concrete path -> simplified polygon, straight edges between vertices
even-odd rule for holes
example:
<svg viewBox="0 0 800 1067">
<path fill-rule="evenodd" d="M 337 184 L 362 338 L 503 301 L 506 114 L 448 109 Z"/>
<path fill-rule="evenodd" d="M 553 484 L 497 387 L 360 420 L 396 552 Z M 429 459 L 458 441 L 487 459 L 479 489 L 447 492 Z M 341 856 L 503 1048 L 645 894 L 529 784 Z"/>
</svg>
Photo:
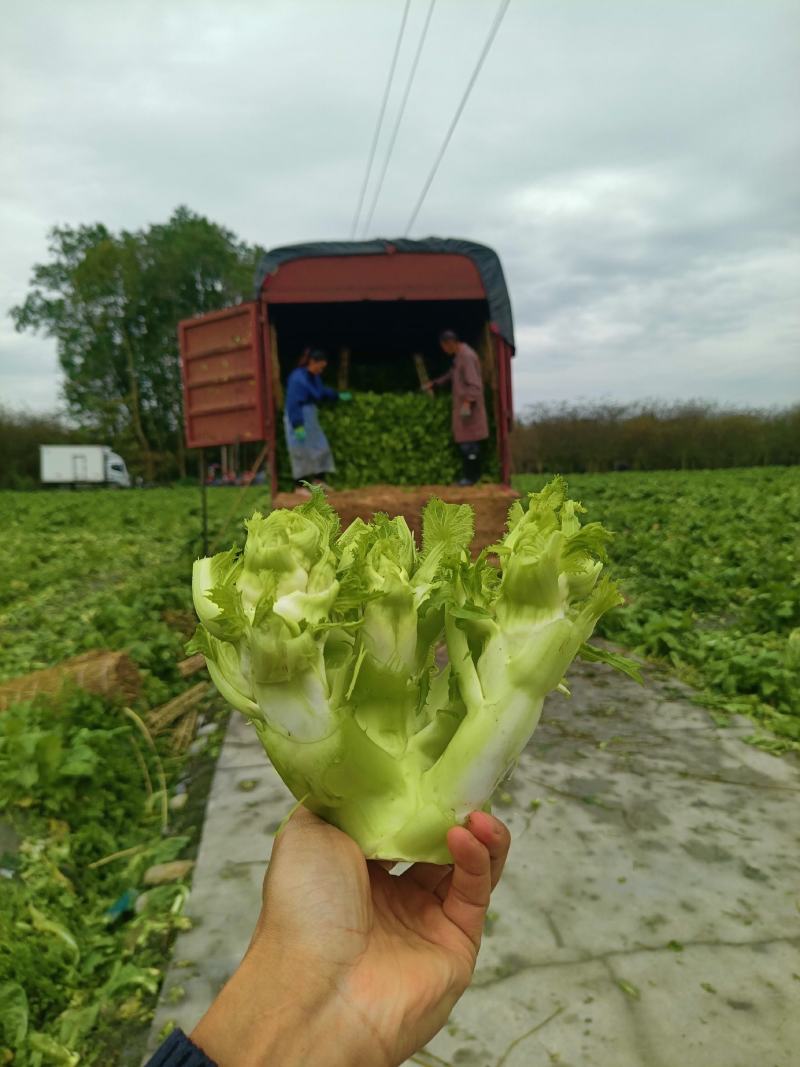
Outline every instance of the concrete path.
<svg viewBox="0 0 800 1067">
<path fill-rule="evenodd" d="M 447 1028 L 412 1062 L 437 1067 L 791 1067 L 800 1062 L 800 765 L 795 758 L 774 758 L 742 742 L 753 729 L 744 719 L 722 730 L 674 686 L 655 682 L 645 690 L 599 666 L 578 665 L 571 674 L 572 699 L 551 696 L 543 719 L 496 810 L 511 826 L 514 842 L 505 877 L 496 894 L 473 985 L 456 1008 Z M 168 1019 L 190 1029 L 241 958 L 258 911 L 260 887 L 273 833 L 289 807 L 288 795 L 243 719 L 233 716 L 217 768 L 188 910 L 196 925 L 178 938 L 155 1020 L 151 1042 Z"/>
</svg>

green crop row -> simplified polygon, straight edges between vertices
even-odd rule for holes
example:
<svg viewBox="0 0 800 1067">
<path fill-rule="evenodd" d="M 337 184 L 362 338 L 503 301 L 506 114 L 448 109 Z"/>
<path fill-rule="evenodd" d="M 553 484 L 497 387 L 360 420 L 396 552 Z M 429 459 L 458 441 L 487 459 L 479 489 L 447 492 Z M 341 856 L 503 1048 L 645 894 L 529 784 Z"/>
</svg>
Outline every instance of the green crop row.
<svg viewBox="0 0 800 1067">
<path fill-rule="evenodd" d="M 589 518 L 599 518 L 615 535 L 608 552 L 629 603 L 602 619 L 599 632 L 641 655 L 668 662 L 680 676 L 699 689 L 698 699 L 716 712 L 750 714 L 775 736 L 761 736 L 758 743 L 767 748 L 800 747 L 800 471 L 799 467 L 728 470 L 574 475 L 568 478 L 570 489 L 589 509 Z M 538 489 L 547 478 L 525 474 L 514 479 L 520 489 Z"/>
<path fill-rule="evenodd" d="M 190 582 L 192 560 L 200 553 L 199 493 L 194 488 L 181 490 L 0 493 L 0 570 L 6 578 L 0 589 L 0 680 L 52 665 L 94 647 L 126 650 L 141 668 L 144 692 L 131 706 L 74 690 L 0 712 L 0 1062 L 22 1067 L 64 1064 L 110 1065 L 135 1052 L 147 1030 L 175 931 L 189 923 L 182 911 L 187 894 L 186 877 L 143 892 L 143 872 L 152 865 L 191 856 L 197 844 L 210 762 L 208 754 L 175 754 L 167 734 L 149 743 L 143 730 L 147 710 L 191 686 L 176 670 L 193 623 Z M 232 509 L 234 521 L 225 535 L 226 544 L 242 532 L 237 519 L 264 502 L 257 490 L 210 490 L 210 529 L 220 531 Z M 207 720 L 225 717 L 222 701 L 210 695 L 201 706 Z M 178 787 L 187 789 L 188 803 L 175 814 L 166 804 Z"/>
<path fill-rule="evenodd" d="M 148 1024 L 175 929 L 184 924 L 185 879 L 141 894 L 143 870 L 154 863 L 193 855 L 203 800 L 195 800 L 198 757 L 175 756 L 165 738 L 149 748 L 136 722 L 119 703 L 75 692 L 0 713 L 0 1060 L 24 1067 L 56 1063 L 114 1064 Z M 800 469 L 775 469 L 582 475 L 569 478 L 571 491 L 615 534 L 609 554 L 629 603 L 604 621 L 604 636 L 672 668 L 697 688 L 699 697 L 715 714 L 748 713 L 764 726 L 754 739 L 767 749 L 800 748 Z M 188 687 L 175 668 L 192 625 L 190 569 L 200 550 L 199 493 L 186 490 L 0 493 L 0 680 L 50 665 L 91 647 L 126 649 L 143 669 L 144 692 L 130 709 L 137 715 Z M 383 453 L 408 439 L 409 461 L 440 462 L 449 444 L 449 398 L 366 396 L 323 414 L 343 473 L 356 441 L 373 461 L 363 480 L 382 470 Z M 240 518 L 267 504 L 262 490 L 209 490 L 211 544 L 230 520 L 219 545 L 242 537 Z M 188 782 L 189 805 L 200 805 L 193 818 L 164 812 L 163 800 Z M 523 475 L 519 489 L 539 488 L 546 479 Z M 435 469 L 416 481 L 442 482 L 445 471 Z M 224 714 L 214 699 L 203 710 L 208 717 Z M 426 431 L 406 439 L 412 423 Z M 371 425 L 374 438 L 356 436 Z"/>
</svg>

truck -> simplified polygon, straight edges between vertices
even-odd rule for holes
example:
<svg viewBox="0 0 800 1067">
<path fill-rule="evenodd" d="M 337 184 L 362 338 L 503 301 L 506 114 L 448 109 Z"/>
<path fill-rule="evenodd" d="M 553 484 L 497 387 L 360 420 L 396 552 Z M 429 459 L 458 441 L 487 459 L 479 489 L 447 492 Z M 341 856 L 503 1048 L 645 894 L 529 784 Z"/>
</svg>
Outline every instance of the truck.
<svg viewBox="0 0 800 1067">
<path fill-rule="evenodd" d="M 131 487 L 131 479 L 123 458 L 104 445 L 40 445 L 40 476 L 42 484 L 69 487 L 96 485 L 126 488 Z"/>
<path fill-rule="evenodd" d="M 352 388 L 374 392 L 399 392 L 418 389 L 429 369 L 433 376 L 447 370 L 448 362 L 439 349 L 438 334 L 444 328 L 454 329 L 480 355 L 488 409 L 493 413 L 493 440 L 489 444 L 503 483 L 510 482 L 509 436 L 513 418 L 511 361 L 515 350 L 512 309 L 500 260 L 493 249 L 469 240 L 433 237 L 422 240 L 402 238 L 344 242 L 325 241 L 285 246 L 265 253 L 256 272 L 254 300 L 182 321 L 178 328 L 183 386 L 186 444 L 193 449 L 263 445 L 273 492 L 278 488 L 277 435 L 281 432 L 283 387 L 303 348 L 311 344 L 337 354 L 338 366 L 347 365 Z"/>
</svg>

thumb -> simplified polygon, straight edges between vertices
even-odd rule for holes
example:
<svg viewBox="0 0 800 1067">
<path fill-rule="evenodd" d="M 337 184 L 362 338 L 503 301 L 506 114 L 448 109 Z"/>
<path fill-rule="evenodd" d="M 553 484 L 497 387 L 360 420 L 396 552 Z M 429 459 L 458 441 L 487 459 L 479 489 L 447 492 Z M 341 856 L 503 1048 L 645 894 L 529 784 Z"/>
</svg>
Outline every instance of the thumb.
<svg viewBox="0 0 800 1067">
<path fill-rule="evenodd" d="M 454 866 L 448 890 L 442 906 L 444 914 L 467 936 L 477 950 L 479 946 L 484 922 L 489 903 L 492 885 L 491 872 L 491 858 L 488 848 L 467 829 L 459 826 L 451 829 L 447 836 L 447 843 L 454 860 Z"/>
</svg>

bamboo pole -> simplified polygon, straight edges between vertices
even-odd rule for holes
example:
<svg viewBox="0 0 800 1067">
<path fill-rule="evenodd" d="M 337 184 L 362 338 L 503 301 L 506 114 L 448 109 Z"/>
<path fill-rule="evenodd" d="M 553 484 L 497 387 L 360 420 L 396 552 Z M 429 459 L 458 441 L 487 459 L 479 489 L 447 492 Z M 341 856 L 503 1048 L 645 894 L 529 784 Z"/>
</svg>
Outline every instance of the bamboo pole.
<svg viewBox="0 0 800 1067">
<path fill-rule="evenodd" d="M 195 707 L 208 691 L 210 685 L 206 682 L 200 682 L 163 705 L 151 710 L 147 715 L 146 720 L 148 728 L 152 736 L 156 736 L 165 730 L 173 723 Z"/>
<path fill-rule="evenodd" d="M 337 387 L 339 392 L 347 391 L 349 387 L 349 379 L 351 352 L 350 347 L 344 346 L 339 349 L 338 358 L 338 376 Z"/>
<path fill-rule="evenodd" d="M 430 382 L 430 380 L 424 358 L 421 353 L 414 353 L 412 356 L 419 381 L 420 387 L 424 389 Z M 433 396 L 432 390 L 428 395 Z"/>
<path fill-rule="evenodd" d="M 185 678 L 202 670 L 205 666 L 205 658 L 202 653 L 198 653 L 178 663 L 177 668 L 180 675 Z"/>
<path fill-rule="evenodd" d="M 269 327 L 270 333 L 270 344 L 272 379 L 272 387 L 275 410 L 282 410 L 284 406 L 284 401 L 283 386 L 281 381 L 279 356 L 277 334 L 274 324 L 270 323 Z"/>
</svg>

